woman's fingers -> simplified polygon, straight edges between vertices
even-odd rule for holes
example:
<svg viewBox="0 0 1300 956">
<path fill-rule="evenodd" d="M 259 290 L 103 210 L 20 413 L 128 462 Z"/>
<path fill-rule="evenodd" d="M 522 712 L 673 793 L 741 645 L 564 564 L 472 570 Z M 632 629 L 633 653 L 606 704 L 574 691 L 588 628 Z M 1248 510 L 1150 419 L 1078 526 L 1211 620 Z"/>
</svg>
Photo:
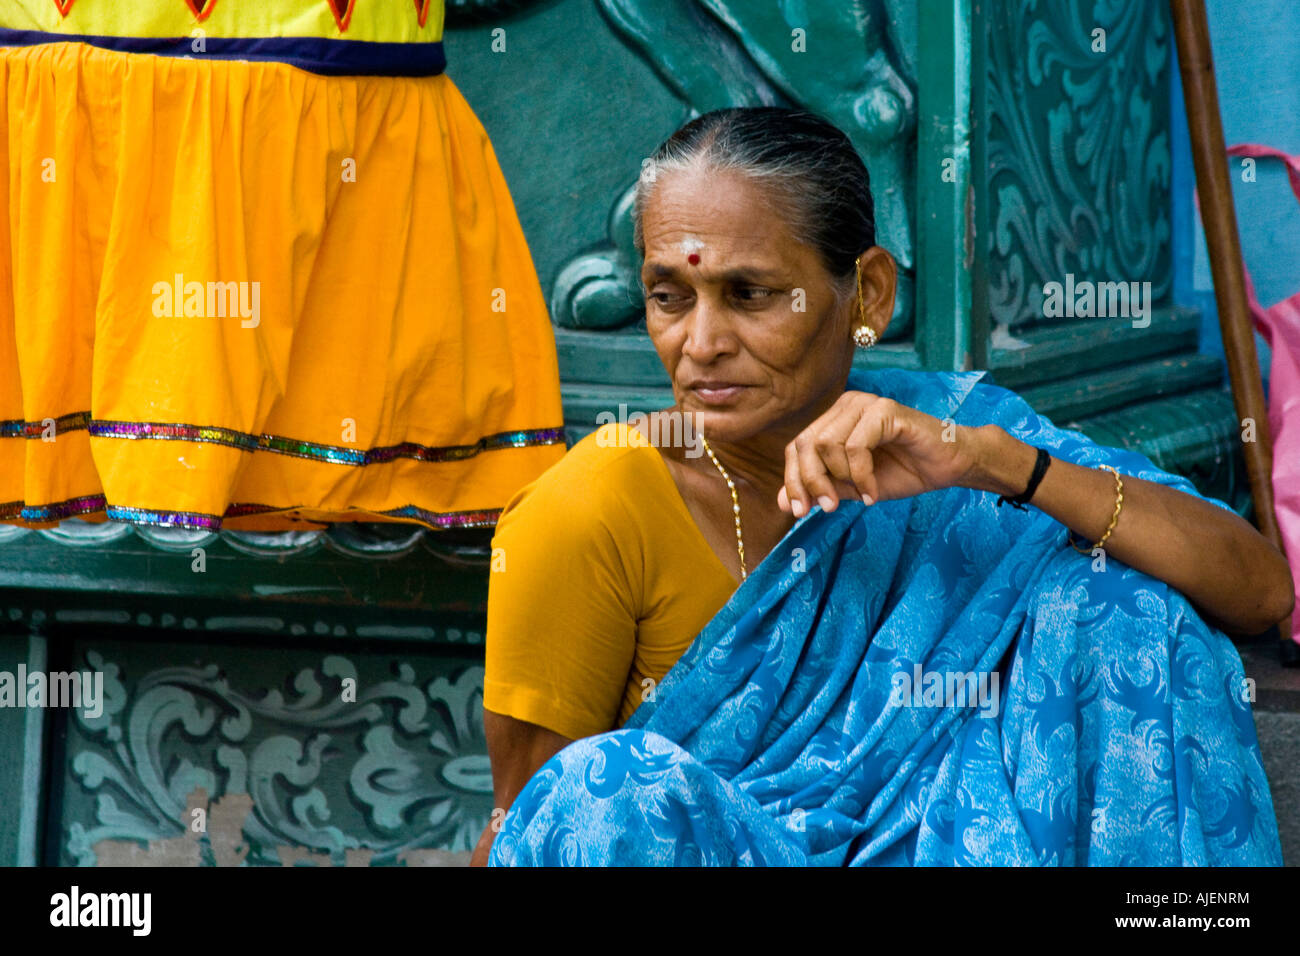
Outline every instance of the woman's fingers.
<svg viewBox="0 0 1300 956">
<path fill-rule="evenodd" d="M 778 504 L 784 510 L 787 502 L 796 518 L 807 512 L 815 500 L 825 511 L 833 511 L 843 496 L 860 497 L 863 489 L 854 481 L 854 467 L 847 444 L 860 419 L 862 394 L 854 394 L 839 402 L 792 441 L 786 448 L 786 484 L 778 498 Z"/>
<path fill-rule="evenodd" d="M 819 463 L 824 469 L 822 482 L 817 487 L 829 487 L 831 504 L 821 503 L 824 510 L 833 511 L 842 496 L 860 497 L 860 493 L 854 486 L 847 442 L 855 427 L 853 418 L 848 415 L 842 415 L 825 426 L 820 432 L 816 432 L 812 444 Z M 815 492 L 814 483 L 809 481 L 805 472 L 805 486 Z"/>
<path fill-rule="evenodd" d="M 778 506 L 782 511 L 795 513 L 796 517 L 800 517 L 811 509 L 812 503 L 817 501 L 817 497 L 807 490 L 806 485 L 802 497 L 796 496 L 795 500 L 799 501 L 801 509 L 797 511 L 793 509 L 787 487 L 783 486 L 778 492 Z M 831 484 L 834 494 L 832 498 L 830 507 L 823 510 L 833 511 L 840 500 L 849 499 L 860 497 L 860 493 L 852 482 L 832 477 Z"/>
<path fill-rule="evenodd" d="M 826 511 L 833 511 L 843 498 L 860 497 L 867 505 L 880 501 L 882 492 L 894 499 L 953 484 L 948 475 L 953 470 L 951 445 L 939 445 L 940 421 L 892 399 L 865 393 L 849 393 L 785 447 L 785 486 L 778 495 L 778 506 L 800 518 L 818 501 Z"/>
<path fill-rule="evenodd" d="M 849 480 L 848 461 L 843 445 L 853 427 L 853 420 L 843 414 L 826 422 L 813 426 L 795 440 L 796 454 L 801 480 L 806 493 L 812 497 L 804 502 L 810 509 L 813 498 L 826 511 L 834 511 L 840 499 L 840 490 L 835 479 Z"/>
<path fill-rule="evenodd" d="M 851 432 L 845 446 L 845 453 L 852 482 L 866 504 L 870 505 L 879 500 L 879 489 L 875 473 L 875 463 L 872 450 L 878 440 L 880 432 L 880 418 L 865 413 Z"/>
<path fill-rule="evenodd" d="M 797 446 L 798 438 L 785 446 L 785 481 L 783 489 L 792 513 L 796 518 L 800 518 L 810 510 L 810 498 L 802 481 L 801 468 Z"/>
</svg>

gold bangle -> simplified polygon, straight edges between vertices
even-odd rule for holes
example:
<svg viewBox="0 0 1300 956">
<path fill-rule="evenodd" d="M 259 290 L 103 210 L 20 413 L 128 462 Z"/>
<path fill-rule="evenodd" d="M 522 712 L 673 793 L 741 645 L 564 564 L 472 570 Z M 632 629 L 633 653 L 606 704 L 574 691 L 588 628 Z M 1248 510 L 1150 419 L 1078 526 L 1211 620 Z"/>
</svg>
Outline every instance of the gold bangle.
<svg viewBox="0 0 1300 956">
<path fill-rule="evenodd" d="M 1067 529 L 1067 539 L 1077 552 L 1084 554 L 1090 554 L 1093 550 L 1103 547 L 1115 528 L 1122 508 L 1123 498 L 1123 488 L 1122 479 L 1117 469 L 1107 464 L 1099 464 L 1096 468 L 1109 470 L 1115 475 L 1116 483 L 1116 499 L 1114 512 L 1109 525 L 1102 537 L 1092 547 L 1085 549 L 1079 547 L 1073 540 L 1073 533 Z"/>
</svg>

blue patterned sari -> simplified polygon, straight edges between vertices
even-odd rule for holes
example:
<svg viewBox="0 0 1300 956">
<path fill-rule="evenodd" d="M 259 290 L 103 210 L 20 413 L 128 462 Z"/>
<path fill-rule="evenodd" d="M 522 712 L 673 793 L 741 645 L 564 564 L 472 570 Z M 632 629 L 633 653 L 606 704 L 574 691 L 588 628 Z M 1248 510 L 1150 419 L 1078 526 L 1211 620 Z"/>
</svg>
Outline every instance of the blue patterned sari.
<svg viewBox="0 0 1300 956">
<path fill-rule="evenodd" d="M 846 500 L 831 514 L 814 507 L 754 571 L 622 729 L 573 742 L 538 770 L 512 806 L 492 847 L 491 865 L 1281 865 L 1279 837 L 1239 656 L 1227 636 L 1207 624 L 1177 590 L 1110 557 L 1082 555 L 1067 544 L 1065 527 L 1038 509 L 998 508 L 991 493 L 951 488 L 869 506 Z M 1076 431 L 1058 428 L 1013 393 L 983 380 L 986 373 L 921 373 L 889 369 L 851 375 L 848 388 L 883 395 L 962 426 L 995 423 L 1027 443 L 1079 465 L 1113 464 L 1119 471 L 1202 497 L 1189 480 L 1161 471 L 1139 453 L 1097 445 Z"/>
</svg>

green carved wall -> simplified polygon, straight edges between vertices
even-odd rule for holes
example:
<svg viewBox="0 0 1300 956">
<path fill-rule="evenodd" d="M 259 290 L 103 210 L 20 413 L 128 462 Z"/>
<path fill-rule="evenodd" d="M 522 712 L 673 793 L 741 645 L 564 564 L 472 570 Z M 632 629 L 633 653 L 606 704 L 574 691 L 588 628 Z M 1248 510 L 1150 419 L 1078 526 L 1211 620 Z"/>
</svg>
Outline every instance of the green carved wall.
<svg viewBox="0 0 1300 956">
<path fill-rule="evenodd" d="M 975 367 L 990 369 L 999 383 L 1020 392 L 1036 410 L 1105 444 L 1138 448 L 1162 468 L 1190 475 L 1202 489 L 1249 513 L 1249 491 L 1238 451 L 1241 433 L 1218 359 L 1197 353 L 1199 314 L 1172 303 L 1170 89 L 1174 55 L 1167 3 L 1100 4 L 1004 0 L 980 6 L 974 25 L 971 78 L 974 253 L 971 310 Z M 1064 283 L 1070 275 L 1079 283 L 1149 283 L 1154 306 L 1144 325 L 1121 318 L 1046 318 L 1042 291 L 1048 282 Z"/>
<path fill-rule="evenodd" d="M 379 865 L 439 860 L 438 849 L 470 850 L 491 814 L 492 792 L 481 714 L 482 667 L 472 644 L 453 654 L 360 644 L 274 648 L 261 641 L 240 645 L 181 633 L 165 643 L 100 636 L 66 641 L 70 667 L 104 671 L 108 706 L 96 720 L 74 712 L 66 724 L 51 801 L 62 808 L 63 830 L 48 852 L 63 864 L 162 862 L 173 854 L 204 863 Z M 209 817 L 200 833 L 189 827 L 195 806 Z M 355 681 L 355 701 L 342 701 L 347 680 Z"/>
<path fill-rule="evenodd" d="M 628 208 L 642 159 L 691 115 L 729 104 L 799 104 L 825 114 L 848 132 L 872 172 L 880 239 L 901 265 L 896 312 L 885 339 L 857 362 L 920 369 L 987 368 L 1042 412 L 1107 444 L 1132 446 L 1246 511 L 1232 404 L 1214 360 L 1196 354 L 1197 315 L 1171 303 L 1169 90 L 1172 50 L 1164 0 L 1099 5 L 1081 0 L 844 0 L 466 0 L 449 3 L 448 70 L 492 136 L 551 305 L 560 357 L 567 426 L 574 437 L 592 428 L 597 411 L 669 405 L 666 377 L 643 331 Z M 109 705 L 97 719 L 56 710 L 0 709 L 0 861 L 75 864 L 174 862 L 209 865 L 427 865 L 462 860 L 492 811 L 480 702 L 488 535 L 362 525 L 282 535 L 85 525 L 72 520 L 53 532 L 0 526 L 0 670 L 93 668 L 104 672 Z M 1150 281 L 1155 307 L 1145 328 L 1125 319 L 1046 317 L 1042 287 L 1067 275 L 1088 282 Z M 208 822 L 203 834 L 189 826 L 198 809 Z M 343 700 L 346 679 L 355 680 L 355 701 Z"/>
</svg>

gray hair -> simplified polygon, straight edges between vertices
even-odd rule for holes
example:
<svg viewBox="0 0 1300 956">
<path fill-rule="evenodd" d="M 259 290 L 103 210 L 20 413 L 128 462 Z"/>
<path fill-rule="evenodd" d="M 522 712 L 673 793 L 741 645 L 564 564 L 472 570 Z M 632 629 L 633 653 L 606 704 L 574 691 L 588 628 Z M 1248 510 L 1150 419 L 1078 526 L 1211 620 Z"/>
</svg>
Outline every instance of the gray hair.
<svg viewBox="0 0 1300 956">
<path fill-rule="evenodd" d="M 713 110 L 686 123 L 645 160 L 633 201 L 634 247 L 644 256 L 642 218 L 646 202 L 660 174 L 692 170 L 736 171 L 763 187 L 785 215 L 795 239 L 816 250 L 833 280 L 835 295 L 841 303 L 854 292 L 855 264 L 859 254 L 875 245 L 874 206 L 867 169 L 847 136 L 830 122 L 807 110 L 772 107 L 748 107 Z"/>
</svg>

